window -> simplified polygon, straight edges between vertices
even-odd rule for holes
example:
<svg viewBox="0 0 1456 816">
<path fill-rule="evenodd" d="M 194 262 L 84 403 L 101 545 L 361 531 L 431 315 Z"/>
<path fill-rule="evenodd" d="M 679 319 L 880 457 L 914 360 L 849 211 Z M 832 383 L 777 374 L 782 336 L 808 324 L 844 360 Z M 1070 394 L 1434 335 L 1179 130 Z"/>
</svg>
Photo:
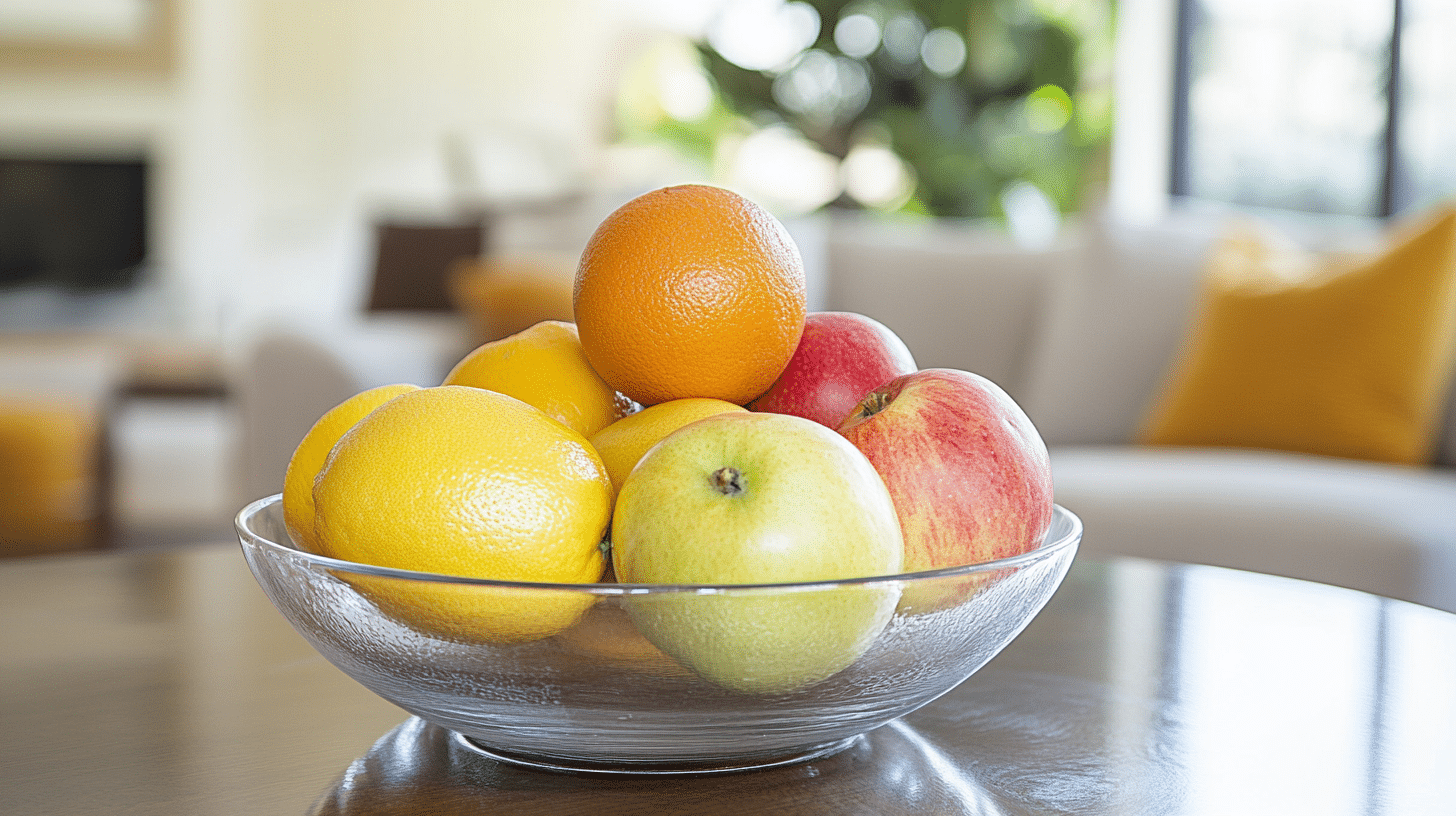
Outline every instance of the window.
<svg viewBox="0 0 1456 816">
<path fill-rule="evenodd" d="M 1456 2 L 1436 0 L 1179 0 L 1174 85 L 1171 192 L 1240 204 L 1355 216 L 1389 216 L 1456 194 L 1456 54 L 1448 44 L 1456 40 Z"/>
</svg>

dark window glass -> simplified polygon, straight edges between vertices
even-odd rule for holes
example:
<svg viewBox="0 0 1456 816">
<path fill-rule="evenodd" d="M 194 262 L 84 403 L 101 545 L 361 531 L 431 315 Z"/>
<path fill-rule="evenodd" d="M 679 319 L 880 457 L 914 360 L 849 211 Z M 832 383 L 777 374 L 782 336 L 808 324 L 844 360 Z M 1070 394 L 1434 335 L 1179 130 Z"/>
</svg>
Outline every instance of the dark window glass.
<svg viewBox="0 0 1456 816">
<path fill-rule="evenodd" d="M 1171 190 L 1174 194 L 1259 206 L 1344 215 L 1385 216 L 1456 195 L 1456 36 L 1456 2 L 1441 0 L 1180 0 Z"/>
</svg>

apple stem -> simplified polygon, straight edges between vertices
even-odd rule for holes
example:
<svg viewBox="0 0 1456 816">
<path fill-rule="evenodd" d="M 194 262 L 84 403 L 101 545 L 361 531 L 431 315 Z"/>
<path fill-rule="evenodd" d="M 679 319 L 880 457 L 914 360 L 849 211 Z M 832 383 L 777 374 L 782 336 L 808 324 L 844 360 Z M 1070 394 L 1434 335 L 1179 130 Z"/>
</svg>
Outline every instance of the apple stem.
<svg viewBox="0 0 1456 816">
<path fill-rule="evenodd" d="M 710 477 L 710 481 L 714 489 L 723 494 L 731 496 L 743 493 L 745 489 L 743 477 L 739 471 L 731 467 L 723 467 L 713 472 Z"/>
<path fill-rule="evenodd" d="M 876 390 L 867 395 L 858 406 L 856 413 L 861 417 L 866 418 L 874 415 L 884 410 L 892 400 L 889 394 L 882 390 Z"/>
</svg>

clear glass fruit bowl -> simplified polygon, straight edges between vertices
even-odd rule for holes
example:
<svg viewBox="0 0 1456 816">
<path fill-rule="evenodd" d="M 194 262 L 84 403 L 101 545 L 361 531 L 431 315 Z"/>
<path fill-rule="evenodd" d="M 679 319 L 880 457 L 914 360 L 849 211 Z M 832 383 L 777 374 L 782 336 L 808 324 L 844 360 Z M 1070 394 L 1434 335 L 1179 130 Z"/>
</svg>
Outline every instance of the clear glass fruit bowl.
<svg viewBox="0 0 1456 816">
<path fill-rule="evenodd" d="M 1006 646 L 1040 611 L 1062 581 L 1081 540 L 1081 522 L 1059 505 L 1044 544 L 1022 555 L 965 567 L 847 581 L 755 586 L 586 585 L 537 584 L 469 579 L 360 565 L 304 552 L 289 542 L 278 495 L 249 504 L 236 518 L 243 553 L 260 586 L 292 625 L 328 660 L 381 697 L 453 733 L 464 746 L 499 759 L 551 769 L 606 773 L 712 773 L 778 765 L 824 756 L 849 746 L 856 737 L 929 703 L 961 683 Z M 471 626 L 469 609 L 488 617 L 503 609 L 581 610 L 575 621 L 551 635 L 503 636 L 489 625 Z M 438 599 L 438 610 L 400 599 Z"/>
</svg>

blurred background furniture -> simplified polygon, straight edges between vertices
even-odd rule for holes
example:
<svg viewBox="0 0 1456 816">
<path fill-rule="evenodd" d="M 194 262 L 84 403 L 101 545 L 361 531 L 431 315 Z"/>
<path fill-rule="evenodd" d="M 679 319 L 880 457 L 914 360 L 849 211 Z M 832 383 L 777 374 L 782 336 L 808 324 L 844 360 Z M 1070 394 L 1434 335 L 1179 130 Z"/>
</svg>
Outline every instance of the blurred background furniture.
<svg viewBox="0 0 1456 816">
<path fill-rule="evenodd" d="M 235 370 L 231 392 L 237 412 L 239 440 L 236 478 L 238 497 L 245 501 L 279 492 L 293 450 L 321 415 L 362 389 L 359 378 L 342 364 L 340 357 L 315 340 L 295 332 L 276 331 L 259 336 Z"/>
<path fill-rule="evenodd" d="M 545 320 L 574 321 L 572 291 L 575 269 L 575 258 L 569 254 L 538 251 L 528 253 L 498 254 L 457 262 L 451 271 L 450 288 L 452 302 L 467 322 L 473 341 L 482 343 L 506 337 Z"/>
<path fill-rule="evenodd" d="M 104 540 L 107 518 L 105 499 L 110 484 L 104 438 L 105 404 L 74 400 L 6 399 L 0 401 L 0 485 L 0 557 L 96 547 Z"/>
<path fill-rule="evenodd" d="M 104 344 L 84 337 L 37 337 L 31 335 L 0 339 L 0 557 L 101 547 L 106 542 L 110 523 L 111 464 L 108 441 L 111 412 L 125 373 L 123 357 Z"/>
<path fill-rule="evenodd" d="M 376 222 L 370 293 L 364 310 L 368 313 L 403 311 L 450 311 L 454 305 L 450 290 L 450 272 L 460 260 L 480 258 L 487 244 L 485 220 L 466 218 L 444 223 L 413 223 L 394 220 Z"/>
</svg>

